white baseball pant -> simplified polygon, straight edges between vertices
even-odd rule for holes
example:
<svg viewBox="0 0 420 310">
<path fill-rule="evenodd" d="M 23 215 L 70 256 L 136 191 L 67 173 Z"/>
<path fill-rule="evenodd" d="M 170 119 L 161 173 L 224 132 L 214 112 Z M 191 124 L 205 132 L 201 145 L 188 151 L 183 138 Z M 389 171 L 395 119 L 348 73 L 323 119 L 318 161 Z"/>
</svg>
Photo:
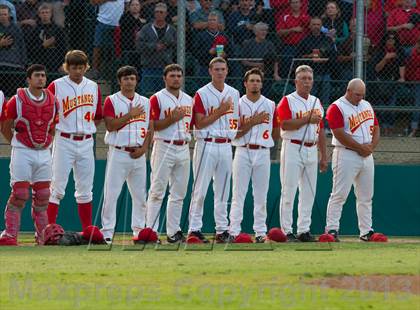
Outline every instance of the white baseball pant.
<svg viewBox="0 0 420 310">
<path fill-rule="evenodd" d="M 28 181 L 32 183 L 46 181 L 51 181 L 51 149 L 40 150 L 36 150 L 28 148 L 12 147 L 10 165 L 10 185 L 12 186 L 14 183 L 19 182 Z"/>
<path fill-rule="evenodd" d="M 190 156 L 188 144 L 180 146 L 166 143 L 160 140 L 155 140 L 151 156 L 151 185 L 148 196 L 147 205 L 146 226 L 153 228 L 154 231 L 158 231 L 159 221 L 159 216 L 163 199 L 165 195 L 167 186 L 169 181 L 169 195 L 167 205 L 166 232 L 168 236 L 173 236 L 176 232 L 181 230 L 180 223 L 182 213 L 183 201 L 187 192 L 188 183 L 190 172 Z"/>
<path fill-rule="evenodd" d="M 297 188 L 299 188 L 298 210 L 297 229 L 298 234 L 310 231 L 312 210 L 315 197 L 317 179 L 318 159 L 318 150 L 317 146 L 313 146 L 309 147 L 292 143 L 288 140 L 284 139 L 282 142 L 280 170 L 281 189 L 280 208 L 280 223 L 282 228 L 286 234 L 293 233 L 293 207 Z"/>
<path fill-rule="evenodd" d="M 75 141 L 69 138 L 61 137 L 59 132 L 57 132 L 53 143 L 52 156 L 52 177 L 50 202 L 58 204 L 65 194 L 65 191 L 71 169 L 73 169 L 73 175 L 75 183 L 75 196 L 77 203 L 88 203 L 92 201 L 93 194 L 92 193 L 95 166 L 95 162 L 93 148 L 94 142 L 93 137 L 82 141 Z"/>
<path fill-rule="evenodd" d="M 237 147 L 235 153 L 233 162 L 232 181 L 233 185 L 232 196 L 232 203 L 229 217 L 230 219 L 230 234 L 237 236 L 241 231 L 241 223 L 243 219 L 243 214 L 244 204 L 249 184 L 250 178 L 252 183 L 254 206 L 254 220 L 253 229 L 256 236 L 265 236 L 267 231 L 266 220 L 267 216 L 266 203 L 269 185 L 270 171 L 270 149 L 258 149 L 252 150 L 245 147 Z"/>
<path fill-rule="evenodd" d="M 118 198 L 121 192 L 124 182 L 127 182 L 128 189 L 130 193 L 132 200 L 131 228 L 133 232 L 133 236 L 137 236 L 140 230 L 145 227 L 146 203 L 146 162 L 145 155 L 136 159 L 132 159 L 127 151 L 119 150 L 112 146 L 108 150 L 104 189 L 104 198 L 101 216 L 102 224 L 102 232 L 105 238 L 112 238 L 115 229 L 116 221 L 116 211 Z"/>
<path fill-rule="evenodd" d="M 333 186 L 327 209 L 326 230 L 339 230 L 339 223 L 341 216 L 343 206 L 346 201 L 353 184 L 356 198 L 356 206 L 360 236 L 367 234 L 372 228 L 372 200 L 374 192 L 374 163 L 373 156 L 363 157 L 351 150 L 341 147 L 335 147 L 333 153 L 332 159 L 333 181 Z"/>
<path fill-rule="evenodd" d="M 213 179 L 214 203 L 214 215 L 216 227 L 215 226 L 216 234 L 228 230 L 227 205 L 230 189 L 230 183 L 232 168 L 232 147 L 230 143 L 220 143 L 206 142 L 201 139 L 196 141 L 193 158 L 193 167 L 194 183 L 189 218 L 189 232 L 201 230 L 203 224 L 202 221 L 204 202 L 211 179 Z"/>
</svg>

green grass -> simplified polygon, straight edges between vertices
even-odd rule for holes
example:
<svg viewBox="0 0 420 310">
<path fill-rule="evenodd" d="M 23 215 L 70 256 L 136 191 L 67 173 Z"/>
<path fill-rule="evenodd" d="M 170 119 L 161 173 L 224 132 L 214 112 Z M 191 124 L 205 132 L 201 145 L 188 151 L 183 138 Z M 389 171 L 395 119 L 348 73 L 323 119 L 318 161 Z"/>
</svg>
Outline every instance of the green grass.
<svg viewBox="0 0 420 310">
<path fill-rule="evenodd" d="M 369 244 L 357 242 L 345 242 L 332 244 L 332 251 L 313 251 L 318 249 L 329 250 L 329 244 L 277 244 L 272 251 L 226 251 L 224 246 L 216 245 L 212 251 L 189 251 L 182 248 L 178 251 L 157 251 L 151 247 L 140 252 L 140 248 L 114 246 L 111 251 L 89 251 L 84 247 L 45 247 L 25 246 L 0 248 L 0 309 L 181 309 L 394 309 L 419 309 L 420 296 L 401 292 L 375 292 L 359 287 L 349 290 L 324 288 L 308 284 L 313 280 L 338 275 L 401 274 L 418 275 L 420 270 L 420 244 L 417 239 L 412 242 L 404 242 L 380 244 Z M 33 238 L 26 236 L 24 241 L 28 242 Z M 266 249 L 271 246 L 264 244 L 261 249 Z"/>
</svg>

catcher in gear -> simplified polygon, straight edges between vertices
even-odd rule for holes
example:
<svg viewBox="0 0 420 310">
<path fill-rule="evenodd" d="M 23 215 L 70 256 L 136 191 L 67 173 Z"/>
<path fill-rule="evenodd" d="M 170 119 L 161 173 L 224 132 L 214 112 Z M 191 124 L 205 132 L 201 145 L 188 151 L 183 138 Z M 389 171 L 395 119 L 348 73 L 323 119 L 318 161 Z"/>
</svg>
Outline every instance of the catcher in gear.
<svg viewBox="0 0 420 310">
<path fill-rule="evenodd" d="M 90 243 L 93 244 L 106 244 L 102 234 L 98 228 L 98 227 L 92 225 L 87 227 L 84 231 L 80 233 L 76 232 L 69 231 L 65 232 L 61 226 L 57 224 L 50 224 L 44 229 L 42 237 L 44 241 L 43 245 L 50 245 L 71 246 L 86 245 Z"/>
<path fill-rule="evenodd" d="M 45 243 L 42 237 L 42 233 L 48 223 L 47 208 L 50 195 L 51 165 L 51 155 L 50 148 L 53 137 L 57 113 L 57 103 L 53 94 L 45 88 L 46 82 L 46 70 L 44 65 L 34 64 L 27 69 L 27 78 L 28 88 L 19 88 L 16 95 L 8 101 L 5 109 L 6 113 L 2 128 L 2 132 L 5 138 L 12 145 L 12 152 L 10 166 L 10 183 L 12 190 L 5 211 L 5 229 L 0 236 L 0 245 L 17 245 L 17 238 L 20 228 L 21 214 L 26 202 L 30 197 L 30 188 L 32 188 L 32 218 L 34 223 L 36 242 L 41 245 Z"/>
</svg>

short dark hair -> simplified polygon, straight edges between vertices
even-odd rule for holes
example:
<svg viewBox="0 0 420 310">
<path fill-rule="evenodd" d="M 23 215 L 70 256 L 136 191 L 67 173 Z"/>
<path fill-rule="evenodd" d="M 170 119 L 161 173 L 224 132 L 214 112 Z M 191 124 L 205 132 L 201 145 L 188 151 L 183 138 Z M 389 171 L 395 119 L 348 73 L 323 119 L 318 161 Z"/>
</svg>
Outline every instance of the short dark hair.
<svg viewBox="0 0 420 310">
<path fill-rule="evenodd" d="M 0 9 L 7 9 L 10 16 L 11 12 L 10 9 L 7 5 L 3 4 L 0 4 Z"/>
<path fill-rule="evenodd" d="M 218 63 L 222 63 L 226 64 L 227 67 L 227 61 L 222 57 L 216 57 L 212 59 L 209 63 L 209 68 L 212 68 L 213 64 Z"/>
<path fill-rule="evenodd" d="M 163 75 L 166 77 L 169 72 L 178 71 L 179 71 L 183 74 L 184 73 L 182 67 L 178 64 L 170 64 L 168 65 L 164 68 Z"/>
<path fill-rule="evenodd" d="M 46 73 L 46 67 L 44 65 L 40 64 L 32 64 L 31 67 L 30 65 L 26 71 L 26 76 L 27 78 L 31 78 L 33 73 L 42 71 Z"/>
<path fill-rule="evenodd" d="M 255 67 L 247 71 L 244 76 L 244 81 L 247 82 L 249 78 L 249 76 L 253 74 L 258 75 L 262 78 L 261 79 L 262 83 L 264 80 L 264 75 L 263 71 L 258 68 Z"/>
<path fill-rule="evenodd" d="M 121 81 L 121 78 L 126 76 L 135 75 L 137 80 L 139 80 L 139 77 L 138 72 L 136 68 L 132 66 L 122 66 L 124 67 L 120 67 L 117 71 L 117 80 L 120 81 Z"/>
</svg>

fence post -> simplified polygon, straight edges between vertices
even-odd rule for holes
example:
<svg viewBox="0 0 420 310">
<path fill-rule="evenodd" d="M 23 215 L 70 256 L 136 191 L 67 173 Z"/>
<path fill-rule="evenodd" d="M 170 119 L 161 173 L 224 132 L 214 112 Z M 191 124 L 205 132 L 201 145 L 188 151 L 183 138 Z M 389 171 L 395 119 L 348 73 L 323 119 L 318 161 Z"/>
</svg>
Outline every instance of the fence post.
<svg viewBox="0 0 420 310">
<path fill-rule="evenodd" d="M 356 0 L 356 47 L 355 70 L 355 77 L 358 78 L 363 79 L 363 49 L 364 27 L 364 0 Z"/>
<path fill-rule="evenodd" d="M 177 63 L 183 68 L 184 72 L 184 77 L 185 75 L 185 49 L 186 43 L 185 45 L 186 40 L 185 36 L 186 32 L 186 1 L 184 0 L 180 0 L 182 1 L 178 1 L 177 8 Z M 185 84 L 185 77 L 183 83 L 182 88 L 184 88 Z"/>
</svg>

